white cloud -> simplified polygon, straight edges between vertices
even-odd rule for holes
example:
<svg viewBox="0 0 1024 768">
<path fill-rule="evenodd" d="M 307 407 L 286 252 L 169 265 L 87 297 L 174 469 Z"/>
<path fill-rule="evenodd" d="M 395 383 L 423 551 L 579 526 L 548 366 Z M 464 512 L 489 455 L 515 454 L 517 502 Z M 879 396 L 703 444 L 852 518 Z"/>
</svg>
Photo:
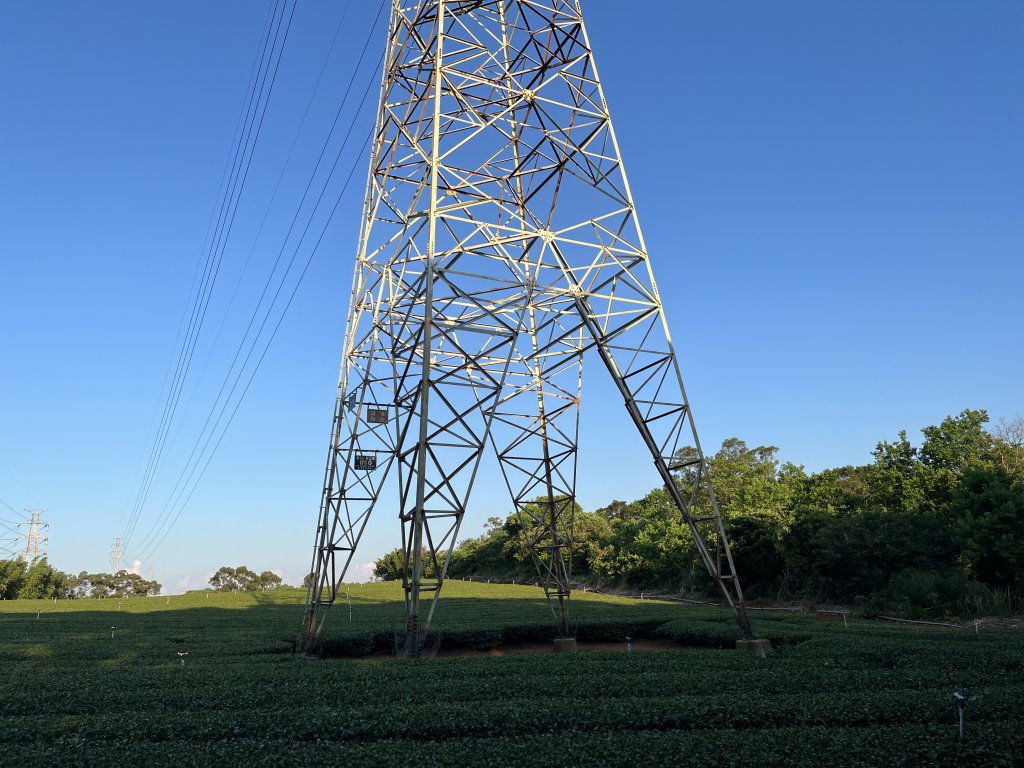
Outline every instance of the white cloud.
<svg viewBox="0 0 1024 768">
<path fill-rule="evenodd" d="M 187 576 L 177 581 L 173 592 L 168 592 L 165 594 L 183 594 L 188 591 L 209 588 L 209 580 L 214 574 L 212 571 L 201 577 Z"/>
<path fill-rule="evenodd" d="M 376 563 L 371 561 L 353 566 L 346 575 L 345 581 L 351 583 L 365 583 L 372 580 Z"/>
<path fill-rule="evenodd" d="M 142 560 L 135 559 L 128 570 L 129 572 L 137 575 L 141 575 Z"/>
</svg>

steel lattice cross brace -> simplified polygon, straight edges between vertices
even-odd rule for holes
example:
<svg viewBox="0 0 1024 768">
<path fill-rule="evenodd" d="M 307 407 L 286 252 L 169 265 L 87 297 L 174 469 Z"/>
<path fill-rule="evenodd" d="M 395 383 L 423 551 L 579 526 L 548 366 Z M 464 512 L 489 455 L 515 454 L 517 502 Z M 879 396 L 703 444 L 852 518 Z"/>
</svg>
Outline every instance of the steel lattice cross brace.
<svg viewBox="0 0 1024 768">
<path fill-rule="evenodd" d="M 565 0 L 394 0 L 332 433 L 307 601 L 306 641 L 314 645 L 386 479 L 397 479 L 404 557 L 408 653 L 417 655 L 431 620 L 485 448 L 495 452 L 563 637 L 567 631 L 581 377 L 584 354 L 593 349 L 621 393 L 627 417 L 638 431 L 694 540 L 698 554 L 749 636 L 749 622 L 682 380 L 578 2 Z"/>
</svg>

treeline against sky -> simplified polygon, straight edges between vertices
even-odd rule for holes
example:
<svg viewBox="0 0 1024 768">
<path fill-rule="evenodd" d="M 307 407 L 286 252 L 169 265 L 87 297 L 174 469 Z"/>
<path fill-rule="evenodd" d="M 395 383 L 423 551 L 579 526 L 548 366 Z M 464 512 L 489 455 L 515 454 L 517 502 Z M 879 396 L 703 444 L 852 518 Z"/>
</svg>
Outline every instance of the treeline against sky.
<svg viewBox="0 0 1024 768">
<path fill-rule="evenodd" d="M 45 557 L 29 561 L 22 559 L 0 560 L 0 599 L 69 599 L 144 596 L 152 596 L 160 593 L 163 586 L 154 580 L 148 580 L 131 571 L 121 570 L 115 573 L 93 573 L 81 572 L 77 576 L 60 571 L 49 564 Z M 276 589 L 282 585 L 282 578 L 271 571 L 256 573 L 243 565 L 238 567 L 223 566 L 209 578 L 211 590 L 222 592 L 261 591 Z"/>
<path fill-rule="evenodd" d="M 22 559 L 0 560 L 0 598 L 7 600 L 22 599 L 66 599 L 140 596 L 160 594 L 161 585 L 155 581 L 146 579 L 131 571 L 121 570 L 116 573 L 93 573 L 81 572 L 77 576 L 63 572 L 52 566 L 45 557 L 29 561 Z"/>
<path fill-rule="evenodd" d="M 802 467 L 780 460 L 775 446 L 750 447 L 741 439 L 729 438 L 709 461 L 711 477 L 746 598 L 750 599 L 823 601 L 859 605 L 868 610 L 892 610 L 918 616 L 967 615 L 1024 608 L 1024 419 L 987 429 L 989 418 L 984 410 L 968 410 L 923 429 L 923 442 L 916 448 L 902 431 L 894 442 L 878 442 L 871 464 L 836 468 L 808 474 Z M 696 555 L 690 534 L 664 488 L 656 488 L 639 500 L 614 502 L 591 513 L 577 509 L 574 528 L 573 581 L 599 587 L 714 595 L 713 585 Z M 536 570 L 522 539 L 527 515 L 513 514 L 506 519 L 492 518 L 483 536 L 462 541 L 452 555 L 448 577 L 536 581 Z M 401 577 L 401 551 L 395 550 L 378 560 L 376 576 L 386 579 Z"/>
</svg>

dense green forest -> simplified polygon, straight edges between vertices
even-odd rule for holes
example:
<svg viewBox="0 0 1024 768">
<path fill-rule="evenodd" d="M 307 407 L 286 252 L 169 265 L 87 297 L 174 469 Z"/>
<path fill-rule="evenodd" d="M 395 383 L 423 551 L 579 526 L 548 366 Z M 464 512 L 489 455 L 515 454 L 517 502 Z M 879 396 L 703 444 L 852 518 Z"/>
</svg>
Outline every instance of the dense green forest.
<svg viewBox="0 0 1024 768">
<path fill-rule="evenodd" d="M 1024 418 L 986 430 L 989 418 L 985 410 L 967 410 L 924 429 L 920 447 L 914 447 L 904 430 L 895 441 L 878 442 L 871 464 L 836 468 L 808 474 L 802 467 L 780 460 L 775 446 L 750 447 L 741 439 L 729 438 L 707 462 L 747 599 L 830 601 L 863 606 L 867 610 L 896 610 L 908 615 L 968 615 L 1022 609 L 1024 600 Z M 577 583 L 606 588 L 659 590 L 710 595 L 713 587 L 693 549 L 691 537 L 664 488 L 658 488 L 631 502 L 615 501 L 590 513 L 577 508 L 574 529 L 573 577 Z M 483 536 L 461 541 L 452 555 L 448 577 L 533 581 L 537 576 L 521 536 L 526 517 L 515 512 L 505 519 L 491 518 Z M 385 579 L 401 577 L 401 551 L 395 550 L 377 561 L 377 577 Z"/>
</svg>

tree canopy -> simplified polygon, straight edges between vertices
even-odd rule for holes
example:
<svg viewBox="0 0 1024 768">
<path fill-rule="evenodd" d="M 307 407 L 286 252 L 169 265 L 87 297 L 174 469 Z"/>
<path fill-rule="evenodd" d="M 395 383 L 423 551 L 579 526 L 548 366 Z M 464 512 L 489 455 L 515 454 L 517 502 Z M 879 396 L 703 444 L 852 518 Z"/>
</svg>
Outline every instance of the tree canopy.
<svg viewBox="0 0 1024 768">
<path fill-rule="evenodd" d="M 282 578 L 268 569 L 258 574 L 243 565 L 236 568 L 222 566 L 208 581 L 215 591 L 226 592 L 255 591 L 263 591 L 275 589 L 281 586 Z"/>
<path fill-rule="evenodd" d="M 116 574 L 102 573 L 91 573 L 82 572 L 74 579 L 71 596 L 80 598 L 91 597 L 99 598 L 112 597 L 151 596 L 159 594 L 162 588 L 160 584 L 153 580 L 148 580 L 133 572 L 125 570 L 119 570 Z"/>
<path fill-rule="evenodd" d="M 139 596 L 160 594 L 161 585 L 155 581 L 145 579 L 133 572 L 122 570 L 114 574 L 81 572 L 76 577 L 60 571 L 51 566 L 45 557 L 29 562 L 21 559 L 13 560 L 0 560 L 0 596 L 4 599 L 65 599 Z"/>
<path fill-rule="evenodd" d="M 0 560 L 0 596 L 4 599 L 47 599 L 68 597 L 73 581 L 70 576 L 52 567 L 45 558 L 39 558 L 30 562 L 22 559 Z"/>
<path fill-rule="evenodd" d="M 998 599 L 1020 606 L 1024 600 L 1024 419 L 1001 423 L 990 433 L 986 411 L 969 409 L 922 429 L 920 445 L 914 445 L 906 431 L 876 444 L 872 463 L 807 473 L 804 468 L 780 460 L 776 446 L 749 446 L 739 438 L 728 438 L 707 462 L 744 590 L 748 597 L 830 600 L 928 613 L 954 613 Z M 575 512 L 573 574 L 578 582 L 614 587 L 710 593 L 713 586 L 698 560 L 689 531 L 664 488 L 655 488 L 637 501 L 614 501 L 590 514 L 579 509 Z M 521 537 L 525 517 L 515 512 L 504 519 L 492 516 L 483 535 L 461 541 L 453 553 L 448 576 L 534 581 L 537 577 Z M 377 561 L 376 577 L 384 579 L 402 578 L 402 552 L 396 549 Z"/>
</svg>

